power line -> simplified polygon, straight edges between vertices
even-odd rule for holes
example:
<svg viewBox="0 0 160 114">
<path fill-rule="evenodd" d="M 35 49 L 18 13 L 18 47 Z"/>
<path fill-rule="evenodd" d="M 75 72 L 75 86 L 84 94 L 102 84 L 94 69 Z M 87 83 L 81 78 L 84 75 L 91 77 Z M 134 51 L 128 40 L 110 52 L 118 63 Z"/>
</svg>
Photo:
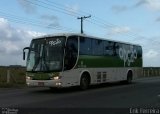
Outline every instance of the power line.
<svg viewBox="0 0 160 114">
<path fill-rule="evenodd" d="M 76 16 L 80 15 L 87 14 L 89 13 L 82 11 L 79 12 L 81 13 L 75 12 L 74 16 L 73 14 L 72 15 L 60 4 L 58 4 L 55 2 L 47 0 L 45 0 L 49 2 L 48 3 L 37 0 L 35 1 L 39 1 L 38 2 L 49 6 L 53 6 L 57 9 L 56 10 L 51 8 L 48 9 L 53 10 L 60 12 L 61 13 L 62 13 L 72 16 L 76 17 L 75 16 L 78 15 Z M 86 20 L 89 22 L 100 27 L 105 28 L 110 28 L 119 27 L 119 26 L 105 21 L 102 19 L 98 17 L 93 15 L 93 18 L 90 20 Z M 147 38 L 145 37 L 137 34 L 133 32 L 129 31 L 126 35 L 127 35 L 134 38 L 133 40 L 137 39 L 138 36 L 139 39 L 138 40 L 144 39 L 147 40 L 153 40 L 149 38 Z M 71 8 L 69 8 L 72 10 L 75 10 Z M 43 5 L 39 5 L 42 6 L 43 8 Z M 80 31 L 83 32 L 83 30 Z M 36 5 L 35 2 L 34 4 Z M 47 8 L 49 7 L 44 7 Z M 28 2 L 30 2 L 29 0 Z M 51 4 L 48 4 L 49 3 Z"/>
<path fill-rule="evenodd" d="M 48 6 L 52 6 L 53 8 L 53 6 L 57 9 L 59 9 L 54 11 L 57 11 L 61 13 L 67 14 L 68 15 L 76 17 L 74 16 L 76 15 L 72 15 L 69 13 L 68 12 L 64 7 L 65 6 L 63 6 L 52 1 L 46 0 L 48 3 L 37 0 L 35 1 L 37 1 L 42 4 L 40 5 L 41 4 L 36 4 L 32 2 L 34 5 L 38 5 L 42 6 L 43 7 L 42 3 L 43 4 L 48 5 Z M 110 28 L 117 27 L 119 26 L 109 23 L 110 24 L 106 24 L 106 22 L 100 18 L 93 15 L 94 18 L 90 19 L 92 20 L 86 20 L 89 22 L 100 27 L 105 28 Z M 79 11 L 82 13 L 75 12 L 75 13 L 78 17 L 78 15 L 89 14 L 83 11 Z M 135 37 L 134 35 L 130 34 L 130 36 Z M 48 8 L 52 10 L 54 9 L 52 9 L 48 7 L 45 8 L 49 9 Z M 73 10 L 75 9 L 69 8 L 72 10 Z M 28 2 L 31 2 L 29 1 L 25 0 Z M 49 3 L 51 4 L 48 4 Z"/>
<path fill-rule="evenodd" d="M 63 10 L 66 11 L 66 9 L 69 9 L 70 11 L 74 11 L 75 9 L 72 8 L 71 7 L 70 8 L 62 5 L 62 4 L 58 4 L 58 3 L 52 1 L 49 1 L 49 0 L 45 0 L 49 2 L 51 6 L 53 5 L 53 6 L 57 6 L 59 8 Z M 82 15 L 91 15 L 90 14 L 82 11 L 80 11 L 80 13 L 79 12 L 74 12 L 74 13 L 76 16 L 82 16 Z M 51 4 L 53 4 L 51 5 Z M 64 8 L 65 7 L 65 8 Z"/>
<path fill-rule="evenodd" d="M 65 9 L 62 5 L 58 4 L 55 3 L 55 2 L 47 0 L 49 3 L 44 2 L 37 0 L 35 0 L 39 3 L 35 3 L 31 1 L 25 0 L 25 1 L 37 6 L 39 6 L 50 10 L 59 12 L 67 15 L 75 17 L 83 15 L 84 13 L 87 14 L 89 14 L 82 11 L 81 12 L 83 13 L 79 13 L 75 12 L 74 14 L 72 14 Z M 93 19 L 94 21 L 95 22 L 91 21 L 87 21 L 89 22 L 100 27 L 105 28 L 108 26 L 109 27 L 111 27 L 111 25 L 104 25 L 104 23 L 100 22 L 97 21 L 98 20 Z M 72 10 L 75 10 L 71 8 L 69 8 Z M 97 24 L 96 22 L 97 22 L 99 23 Z M 101 23 L 102 25 L 100 25 Z M 49 4 L 50 3 L 52 4 Z"/>
<path fill-rule="evenodd" d="M 59 4 L 58 8 L 55 4 L 55 2 L 51 2 L 51 1 L 48 2 L 53 4 L 48 4 L 48 3 L 37 0 L 35 0 L 39 3 L 35 3 L 31 1 L 25 0 L 25 1 L 37 6 L 48 9 L 52 11 L 57 11 L 57 12 L 65 14 L 71 16 L 75 17 L 83 15 L 84 14 L 76 13 L 76 12 L 73 14 L 72 14 L 62 7 L 61 5 L 61 8 Z M 104 28 L 104 25 L 100 25 L 92 21 L 87 21 L 89 22 L 96 25 Z M 71 8 L 69 8 L 72 10 L 75 10 Z"/>
<path fill-rule="evenodd" d="M 0 14 L 6 17 L 8 17 L 6 18 L 13 22 L 24 24 L 27 24 L 40 27 L 50 29 L 62 30 L 66 30 L 72 32 L 73 32 L 73 30 L 69 28 L 60 26 L 46 26 L 45 22 L 44 24 L 40 21 L 39 20 L 27 19 L 23 17 L 17 16 L 12 14 L 8 14 L 3 12 L 0 10 Z"/>
<path fill-rule="evenodd" d="M 67 12 L 67 11 L 62 9 L 62 8 L 55 7 L 55 8 L 51 5 L 41 1 L 37 0 L 34 0 L 38 2 L 39 3 L 36 3 L 32 1 L 25 0 L 25 1 L 37 6 L 39 6 L 50 10 L 55 11 L 66 14 L 72 16 L 76 17 L 77 16 L 73 15 L 72 14 Z M 48 7 L 48 6 L 52 6 L 53 7 Z M 42 6 L 42 4 L 43 4 L 43 5 Z M 58 9 L 55 9 L 56 8 Z"/>
<path fill-rule="evenodd" d="M 44 2 L 43 0 L 43 2 L 39 0 L 35 0 L 39 3 L 35 3 L 31 1 L 25 0 L 25 1 L 37 6 L 45 8 L 50 10 L 55 11 L 71 16 L 76 17 L 76 16 L 80 16 L 84 14 L 89 14 L 83 11 L 80 11 L 80 13 L 76 12 L 73 14 L 72 14 L 64 8 L 68 8 L 67 7 L 63 8 L 65 7 L 60 4 L 58 4 L 52 1 L 47 0 Z M 120 26 L 109 23 L 102 19 L 93 15 L 91 16 L 94 17 L 90 20 L 86 20 L 86 21 L 98 26 L 102 28 L 111 28 L 118 27 Z M 129 36 L 135 38 L 132 40 L 135 40 L 136 38 L 136 41 L 138 36 L 139 39 L 137 40 L 142 40 L 143 39 L 148 40 L 152 40 L 154 39 L 147 38 L 143 36 L 137 34 L 133 32 L 130 31 L 126 34 Z M 69 9 L 73 10 L 75 9 L 71 8 Z"/>
</svg>

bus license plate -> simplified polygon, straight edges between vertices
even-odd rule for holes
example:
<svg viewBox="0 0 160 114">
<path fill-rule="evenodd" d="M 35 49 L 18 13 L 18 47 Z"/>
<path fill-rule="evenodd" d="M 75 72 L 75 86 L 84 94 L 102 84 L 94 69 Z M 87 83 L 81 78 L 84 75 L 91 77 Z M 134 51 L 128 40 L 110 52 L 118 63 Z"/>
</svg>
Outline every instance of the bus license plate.
<svg viewBox="0 0 160 114">
<path fill-rule="evenodd" d="M 44 86 L 44 82 L 38 82 L 38 86 Z"/>
</svg>

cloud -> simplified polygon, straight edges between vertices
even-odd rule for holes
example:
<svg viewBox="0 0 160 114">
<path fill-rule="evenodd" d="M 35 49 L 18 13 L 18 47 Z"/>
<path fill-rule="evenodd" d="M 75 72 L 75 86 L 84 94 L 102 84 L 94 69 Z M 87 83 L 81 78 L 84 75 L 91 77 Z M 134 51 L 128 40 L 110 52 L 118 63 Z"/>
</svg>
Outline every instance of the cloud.
<svg viewBox="0 0 160 114">
<path fill-rule="evenodd" d="M 143 50 L 143 54 L 144 66 L 159 66 L 160 64 L 159 58 L 160 56 L 160 52 L 159 48 L 160 40 L 159 38 L 160 36 L 152 36 L 150 37 L 145 37 L 144 41 L 138 41 L 138 45 L 139 44 L 141 45 Z"/>
<path fill-rule="evenodd" d="M 59 19 L 55 16 L 53 15 L 42 15 L 41 18 L 42 19 L 51 21 Z"/>
<path fill-rule="evenodd" d="M 0 48 L 2 49 L 1 52 L 3 54 L 19 54 L 20 50 L 19 46 L 15 43 L 14 43 L 11 41 L 4 41 L 0 43 Z"/>
<path fill-rule="evenodd" d="M 135 5 L 135 7 L 137 7 L 147 4 L 149 2 L 146 0 L 139 0 Z"/>
<path fill-rule="evenodd" d="M 111 8 L 114 13 L 120 13 L 124 12 L 128 10 L 132 10 L 131 9 L 143 6 L 148 9 L 154 11 L 160 11 L 160 0 L 136 0 L 139 2 L 137 2 L 133 5 L 132 6 L 120 5 L 115 5 L 111 7 L 113 8 Z"/>
<path fill-rule="evenodd" d="M 42 33 L 33 31 L 27 31 L 25 32 L 28 37 L 30 37 L 31 35 L 32 38 L 35 37 L 46 35 L 46 33 Z M 22 29 L 22 31 L 23 31 L 23 30 Z"/>
<path fill-rule="evenodd" d="M 144 55 L 144 57 L 148 58 L 149 59 L 153 59 L 159 57 L 159 53 L 157 51 L 150 49 L 152 50 L 148 50 Z"/>
<path fill-rule="evenodd" d="M 159 16 L 156 20 L 156 22 L 160 22 L 160 18 Z"/>
<path fill-rule="evenodd" d="M 146 50 L 144 53 L 143 59 L 144 63 L 144 66 L 150 66 L 159 67 L 160 61 L 159 62 L 159 57 L 160 55 L 158 51 L 154 49 L 148 49 L 150 50 Z"/>
<path fill-rule="evenodd" d="M 17 41 L 22 39 L 18 36 L 17 38 L 17 33 L 16 29 L 13 28 L 9 25 L 7 20 L 3 18 L 0 18 L 0 39 L 1 43 L 3 41 L 11 40 L 9 41 Z"/>
<path fill-rule="evenodd" d="M 45 34 L 33 31 L 28 31 L 17 29 L 11 26 L 7 20 L 3 18 L 0 18 L 0 61 L 1 65 L 4 65 L 15 64 L 14 62 L 19 63 L 20 60 L 23 63 L 21 60 L 22 60 L 22 51 L 24 47 L 29 46 L 29 44 L 32 38 L 35 37 L 40 36 L 38 35 L 43 35 Z M 20 57 L 21 55 L 21 58 L 16 58 L 19 57 Z M 9 58 L 11 59 L 6 59 Z M 14 60 L 15 60 L 15 61 L 11 61 Z M 17 60 L 17 62 L 16 61 Z"/>
<path fill-rule="evenodd" d="M 147 7 L 149 9 L 156 11 L 160 11 L 160 0 L 139 0 L 135 5 L 135 7 L 138 7 L 143 5 Z"/>
<path fill-rule="evenodd" d="M 115 35 L 127 33 L 131 31 L 131 29 L 129 27 L 125 26 L 123 27 L 115 27 L 111 28 L 109 32 L 108 31 L 108 35 Z"/>
<path fill-rule="evenodd" d="M 76 15 L 74 14 L 78 13 L 79 9 L 79 6 L 77 4 L 73 5 L 67 5 L 69 4 L 65 5 L 66 11 L 70 13 L 72 15 Z"/>
<path fill-rule="evenodd" d="M 129 9 L 127 6 L 121 6 L 115 5 L 117 6 L 112 6 L 112 8 L 111 8 L 113 12 L 118 13 L 124 12 L 125 11 Z"/>
<path fill-rule="evenodd" d="M 36 12 L 36 5 L 35 7 L 33 3 L 37 2 L 35 1 L 37 0 L 17 0 L 17 1 L 26 13 L 32 14 Z"/>
<path fill-rule="evenodd" d="M 45 15 L 41 15 L 40 17 L 45 24 L 46 26 L 46 23 L 48 27 L 53 27 L 57 26 L 55 27 L 60 26 L 58 17 L 53 15 L 43 14 Z"/>
</svg>

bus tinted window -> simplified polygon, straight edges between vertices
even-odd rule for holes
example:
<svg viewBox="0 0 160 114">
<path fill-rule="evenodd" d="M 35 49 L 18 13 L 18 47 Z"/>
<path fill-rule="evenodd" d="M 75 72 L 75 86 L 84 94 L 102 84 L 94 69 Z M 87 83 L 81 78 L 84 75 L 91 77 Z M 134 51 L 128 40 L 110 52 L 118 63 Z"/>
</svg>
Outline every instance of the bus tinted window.
<svg viewBox="0 0 160 114">
<path fill-rule="evenodd" d="M 136 50 L 137 50 L 137 57 L 140 58 L 142 57 L 142 49 L 139 45 Z M 136 46 L 135 47 L 136 49 Z"/>
<path fill-rule="evenodd" d="M 103 50 L 104 44 L 103 46 L 104 42 L 105 41 L 94 39 L 92 39 L 92 54 L 95 55 L 103 55 Z"/>
<path fill-rule="evenodd" d="M 81 37 L 80 40 L 80 54 L 84 55 L 88 55 L 92 54 L 91 45 L 91 39 L 89 38 Z"/>
<path fill-rule="evenodd" d="M 105 41 L 104 44 L 104 55 L 115 56 L 119 55 L 118 54 L 118 51 L 120 44 L 116 42 L 109 41 Z"/>
<path fill-rule="evenodd" d="M 77 58 L 78 54 L 78 37 L 76 36 L 70 36 L 67 41 L 66 47 L 65 60 L 64 68 L 65 70 L 69 70 L 73 68 L 76 63 Z"/>
</svg>

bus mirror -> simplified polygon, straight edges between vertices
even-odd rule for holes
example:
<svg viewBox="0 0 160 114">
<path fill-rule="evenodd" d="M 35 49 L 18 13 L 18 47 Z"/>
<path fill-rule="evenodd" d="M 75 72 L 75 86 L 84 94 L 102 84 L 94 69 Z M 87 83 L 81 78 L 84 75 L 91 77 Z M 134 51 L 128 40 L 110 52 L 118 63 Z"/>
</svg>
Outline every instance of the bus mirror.
<svg viewBox="0 0 160 114">
<path fill-rule="evenodd" d="M 23 51 L 23 60 L 25 60 L 25 51 Z"/>
<path fill-rule="evenodd" d="M 28 49 L 29 51 L 30 48 L 29 47 L 25 47 L 23 50 L 23 60 L 25 60 L 25 50 Z"/>
</svg>

